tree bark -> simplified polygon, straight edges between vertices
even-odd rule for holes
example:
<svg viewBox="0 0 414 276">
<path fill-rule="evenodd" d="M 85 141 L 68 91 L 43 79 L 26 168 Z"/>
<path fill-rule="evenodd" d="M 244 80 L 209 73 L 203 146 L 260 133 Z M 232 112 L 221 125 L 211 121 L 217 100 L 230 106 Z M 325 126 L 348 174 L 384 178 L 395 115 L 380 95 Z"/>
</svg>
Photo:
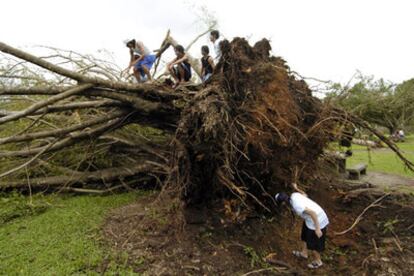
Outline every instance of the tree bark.
<svg viewBox="0 0 414 276">
<path fill-rule="evenodd" d="M 136 175 L 140 173 L 148 173 L 155 170 L 160 168 L 149 162 L 144 162 L 144 163 L 131 166 L 132 167 L 121 167 L 113 168 L 90 172 L 74 173 L 70 175 L 54 176 L 50 177 L 36 178 L 31 178 L 29 184 L 27 179 L 18 181 L 4 182 L 0 182 L 0 190 L 6 188 L 26 188 L 30 184 L 31 187 L 54 187 L 62 185 L 69 186 L 77 183 L 106 182 L 110 182 L 116 180 L 120 178 L 130 177 Z"/>
</svg>

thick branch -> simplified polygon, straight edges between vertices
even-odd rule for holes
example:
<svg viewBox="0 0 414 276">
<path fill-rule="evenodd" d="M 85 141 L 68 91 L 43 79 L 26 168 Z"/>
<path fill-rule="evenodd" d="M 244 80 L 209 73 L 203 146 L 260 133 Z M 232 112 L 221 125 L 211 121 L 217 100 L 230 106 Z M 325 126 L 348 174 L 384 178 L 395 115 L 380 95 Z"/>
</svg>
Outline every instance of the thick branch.
<svg viewBox="0 0 414 276">
<path fill-rule="evenodd" d="M 33 87 L 1 87 L 0 90 L 0 95 L 55 95 L 63 92 L 69 89 L 74 88 L 72 87 L 67 87 L 45 86 L 35 86 Z"/>
<path fill-rule="evenodd" d="M 41 115 L 45 113 L 63 112 L 64 111 L 84 109 L 92 108 L 107 107 L 112 107 L 121 106 L 126 105 L 118 101 L 112 100 L 103 100 L 99 101 L 91 101 L 77 102 L 68 104 L 60 105 L 56 105 L 48 106 L 37 111 L 30 115 Z M 20 111 L 12 111 L 0 110 L 0 117 L 7 116 L 18 113 Z"/>
<path fill-rule="evenodd" d="M 111 99 L 120 101 L 129 105 L 133 107 L 140 112 L 145 114 L 149 114 L 153 112 L 158 112 L 164 111 L 169 112 L 175 110 L 174 106 L 163 103 L 149 101 L 140 98 L 128 93 L 119 93 L 111 91 L 101 90 L 95 90 L 91 91 L 87 91 L 89 96 L 97 96 Z"/>
<path fill-rule="evenodd" d="M 336 108 L 335 110 L 344 121 L 349 121 L 362 128 L 368 130 L 376 136 L 384 143 L 393 151 L 397 154 L 397 155 L 411 171 L 414 171 L 414 164 L 403 155 L 398 148 L 393 142 L 388 139 L 381 133 L 374 128 L 373 128 L 365 121 L 354 115 L 347 113 L 344 111 Z"/>
<path fill-rule="evenodd" d="M 46 106 L 79 93 L 93 86 L 92 84 L 83 84 L 68 90 L 68 91 L 59 94 L 51 97 L 44 101 L 39 102 L 22 111 L 0 118 L 0 124 L 16 120 L 21 118 L 32 114 L 36 111 Z"/>
<path fill-rule="evenodd" d="M 121 116 L 126 115 L 126 112 L 113 112 L 115 113 L 110 113 L 105 116 L 94 119 L 78 124 L 65 128 L 55 130 L 51 130 L 43 131 L 15 136 L 8 137 L 4 138 L 0 138 L 0 145 L 2 144 L 20 142 L 49 137 L 57 137 L 68 134 L 68 133 L 84 129 L 101 123 L 106 122 Z"/>
<path fill-rule="evenodd" d="M 123 117 L 118 119 L 112 120 L 105 124 L 92 129 L 91 130 L 69 134 L 70 136 L 63 139 L 52 146 L 45 152 L 50 152 L 59 150 L 63 148 L 68 147 L 80 141 L 80 140 L 96 138 L 106 132 L 111 131 L 124 125 L 126 122 Z M 33 149 L 17 151 L 8 151 L 0 152 L 0 157 L 27 157 L 38 153 L 44 150 L 44 147 L 33 148 Z"/>
<path fill-rule="evenodd" d="M 101 86 L 118 90 L 122 90 L 134 92 L 139 96 L 147 98 L 164 99 L 168 99 L 168 100 L 180 98 L 181 95 L 172 91 L 165 92 L 165 87 L 153 84 L 131 84 L 106 80 L 98 77 L 92 77 L 66 69 L 62 67 L 53 64 L 45 60 L 10 46 L 4 43 L 0 42 L 0 51 L 4 52 L 39 66 L 53 72 L 77 81 L 81 83 L 90 83 L 95 85 L 93 86 Z"/>
<path fill-rule="evenodd" d="M 75 173 L 71 175 L 57 176 L 48 177 L 40 178 L 34 178 L 30 179 L 30 185 L 33 187 L 58 186 L 65 184 L 67 186 L 69 186 L 78 183 L 87 183 L 99 181 L 106 182 L 110 182 L 121 178 L 128 177 L 136 175 L 140 173 L 147 173 L 159 168 L 159 167 L 150 162 L 143 162 L 145 163 L 137 164 L 126 167 L 119 167 L 107 169 L 91 172 Z M 27 186 L 27 180 L 25 179 L 17 181 L 9 182 L 0 182 L 0 189 L 11 188 L 23 188 Z"/>
</svg>

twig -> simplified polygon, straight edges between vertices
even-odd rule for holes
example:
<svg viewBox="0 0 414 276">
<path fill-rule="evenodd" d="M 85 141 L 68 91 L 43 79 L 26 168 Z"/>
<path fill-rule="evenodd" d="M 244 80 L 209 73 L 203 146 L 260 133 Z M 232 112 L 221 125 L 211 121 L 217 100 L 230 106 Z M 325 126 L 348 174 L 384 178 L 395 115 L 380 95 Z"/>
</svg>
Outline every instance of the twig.
<svg viewBox="0 0 414 276">
<path fill-rule="evenodd" d="M 400 251 L 401 252 L 403 252 L 403 248 L 401 246 L 401 242 L 395 232 L 391 229 L 392 234 L 394 235 L 394 239 L 393 239 L 395 243 Z"/>
<path fill-rule="evenodd" d="M 395 239 L 393 239 L 395 243 L 400 251 L 401 252 L 403 252 L 403 250 L 401 246 L 399 241 L 398 241 L 396 237 L 393 238 Z"/>
<path fill-rule="evenodd" d="M 376 244 L 376 242 L 374 238 L 371 239 L 374 249 L 376 255 L 378 255 L 378 248 Z"/>
<path fill-rule="evenodd" d="M 189 51 L 189 50 L 198 40 L 199 39 L 206 34 L 213 30 L 213 29 L 216 25 L 217 24 L 213 24 L 211 25 L 210 25 L 208 29 L 204 32 L 200 34 L 191 42 L 190 43 L 186 48 L 185 50 L 186 52 Z"/>
<path fill-rule="evenodd" d="M 68 187 L 64 187 L 60 189 L 60 191 L 73 192 L 79 193 L 98 194 L 100 195 L 105 194 L 124 187 L 123 185 L 118 185 L 111 188 L 105 190 L 89 189 L 80 188 Z"/>
<path fill-rule="evenodd" d="M 270 271 L 279 270 L 283 268 L 276 267 L 272 267 L 270 268 L 259 269 L 257 270 L 251 271 L 247 273 L 241 275 L 241 276 L 245 276 L 254 274 L 261 273 L 266 271 Z"/>
<path fill-rule="evenodd" d="M 354 228 L 360 221 L 361 219 L 362 221 L 362 216 L 364 215 L 366 211 L 373 207 L 377 207 L 381 205 L 376 204 L 378 203 L 383 199 L 391 193 L 387 193 L 376 200 L 363 210 L 363 212 L 359 215 L 351 226 L 347 229 L 341 232 L 334 232 L 335 235 L 342 235 L 348 232 Z"/>
<path fill-rule="evenodd" d="M 158 68 L 161 58 L 161 56 L 166 49 L 163 48 L 165 48 L 167 43 L 168 43 L 168 39 L 170 35 L 170 30 L 168 30 L 166 35 L 157 54 L 157 59 L 152 76 L 154 78 Z"/>
</svg>

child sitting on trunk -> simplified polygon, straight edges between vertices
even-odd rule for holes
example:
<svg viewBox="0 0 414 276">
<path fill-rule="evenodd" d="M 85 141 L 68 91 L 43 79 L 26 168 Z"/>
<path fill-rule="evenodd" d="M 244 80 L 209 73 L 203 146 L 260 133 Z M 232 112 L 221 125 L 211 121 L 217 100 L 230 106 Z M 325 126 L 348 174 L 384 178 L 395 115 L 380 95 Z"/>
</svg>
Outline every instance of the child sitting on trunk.
<svg viewBox="0 0 414 276">
<path fill-rule="evenodd" d="M 188 61 L 188 57 L 184 50 L 183 46 L 179 45 L 178 45 L 173 49 L 175 50 L 176 58 L 166 65 L 170 73 L 174 79 L 175 83 L 172 88 L 176 88 L 181 82 L 186 82 L 190 80 L 192 75 L 191 70 L 191 66 L 189 62 Z"/>
</svg>

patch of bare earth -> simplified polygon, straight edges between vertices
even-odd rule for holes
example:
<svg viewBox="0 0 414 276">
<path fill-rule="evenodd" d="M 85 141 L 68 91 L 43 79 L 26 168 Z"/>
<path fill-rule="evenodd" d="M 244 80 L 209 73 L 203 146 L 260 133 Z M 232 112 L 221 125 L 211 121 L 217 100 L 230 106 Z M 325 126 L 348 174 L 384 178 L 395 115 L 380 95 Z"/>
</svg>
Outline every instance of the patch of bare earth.
<svg viewBox="0 0 414 276">
<path fill-rule="evenodd" d="M 294 218 L 286 209 L 267 216 L 248 214 L 242 223 L 230 222 L 224 211 L 215 208 L 224 204 L 217 204 L 199 209 L 194 208 L 186 211 L 185 215 L 187 223 L 181 232 L 177 230 L 176 216 L 164 210 L 159 209 L 157 204 L 151 204 L 157 196 L 151 196 L 116 210 L 108 217 L 103 230 L 108 244 L 118 252 L 126 252 L 129 256 L 128 261 L 135 271 L 147 275 L 242 275 L 248 273 L 248 275 L 307 275 L 311 273 L 318 275 L 414 275 L 414 205 L 412 196 L 401 194 L 390 194 L 373 207 L 368 209 L 354 228 L 342 235 L 334 234 L 349 228 L 364 209 L 381 196 L 377 192 L 350 193 L 349 187 L 333 185 L 325 185 L 309 195 L 326 209 L 331 221 L 328 231 L 327 248 L 323 255 L 324 265 L 321 269 L 314 271 L 306 268 L 309 261 L 296 259 L 290 252 L 300 247 L 300 238 L 301 221 Z M 265 257 L 271 253 L 271 258 L 265 261 Z M 104 264 L 99 271 L 104 272 Z"/>
</svg>

